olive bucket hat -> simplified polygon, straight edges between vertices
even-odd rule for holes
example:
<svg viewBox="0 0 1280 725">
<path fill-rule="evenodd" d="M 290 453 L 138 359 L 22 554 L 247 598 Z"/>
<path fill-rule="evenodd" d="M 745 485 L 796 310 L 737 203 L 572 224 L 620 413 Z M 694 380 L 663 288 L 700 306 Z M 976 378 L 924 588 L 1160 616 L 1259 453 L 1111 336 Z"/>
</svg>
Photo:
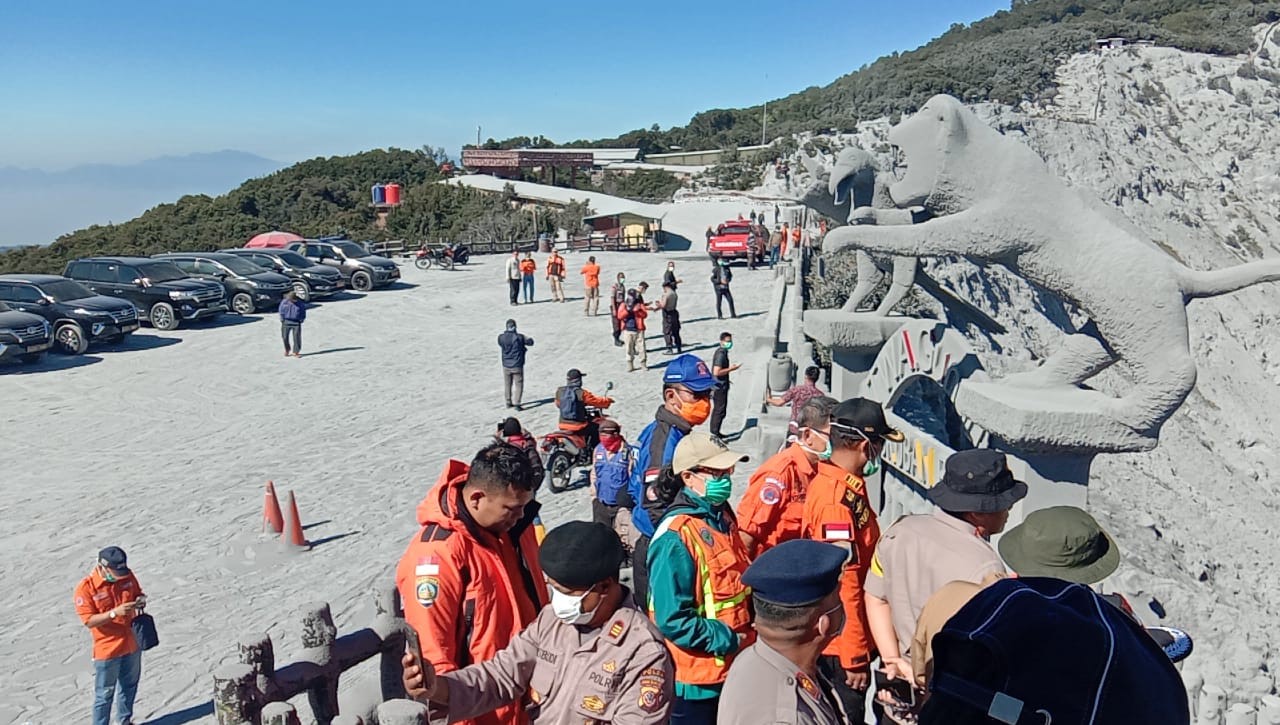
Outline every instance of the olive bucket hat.
<svg viewBox="0 0 1280 725">
<path fill-rule="evenodd" d="M 1087 585 L 1094 584 L 1112 574 L 1119 566 L 1120 552 L 1114 541 L 1086 511 L 1073 506 L 1058 506 L 1038 510 L 1028 515 L 1022 522 L 1005 533 L 999 540 L 998 547 L 1001 555 L 1012 570 L 1020 576 L 1050 577 Z"/>
</svg>

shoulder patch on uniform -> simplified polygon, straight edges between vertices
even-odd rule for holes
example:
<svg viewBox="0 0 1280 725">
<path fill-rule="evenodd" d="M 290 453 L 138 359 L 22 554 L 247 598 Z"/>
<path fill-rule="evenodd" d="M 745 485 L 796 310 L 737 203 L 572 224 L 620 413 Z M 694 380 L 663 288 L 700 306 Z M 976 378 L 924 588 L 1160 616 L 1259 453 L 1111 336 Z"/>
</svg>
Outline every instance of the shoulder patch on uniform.
<svg viewBox="0 0 1280 725">
<path fill-rule="evenodd" d="M 664 677 L 642 677 L 639 682 L 640 692 L 637 704 L 639 708 L 648 713 L 653 713 L 659 710 L 665 703 L 665 698 L 663 691 Z"/>
<path fill-rule="evenodd" d="M 434 576 L 418 576 L 415 581 L 415 596 L 420 605 L 424 607 L 430 607 L 438 597 L 439 593 L 439 585 L 438 578 Z"/>
<path fill-rule="evenodd" d="M 810 697 L 816 701 L 822 701 L 822 695 L 817 685 L 812 678 L 803 672 L 797 672 L 796 677 L 797 682 L 801 687 Z"/>
<path fill-rule="evenodd" d="M 713 537 L 709 529 L 704 527 L 700 531 L 700 538 L 709 546 L 714 546 L 714 542 Z"/>
<path fill-rule="evenodd" d="M 84 598 L 80 596 L 75 596 L 75 606 L 84 606 L 85 602 Z"/>
<path fill-rule="evenodd" d="M 824 540 L 833 541 L 846 541 L 852 539 L 852 528 L 851 524 L 844 522 L 836 522 L 834 523 L 825 523 L 821 525 L 821 535 Z"/>
<path fill-rule="evenodd" d="M 759 493 L 761 502 L 771 506 L 777 504 L 781 501 L 784 488 L 782 483 L 778 479 L 771 477 L 766 477 Z"/>
<path fill-rule="evenodd" d="M 591 694 L 590 696 L 584 697 L 581 703 L 582 708 L 594 714 L 603 714 L 607 703 L 599 697 Z"/>
<path fill-rule="evenodd" d="M 610 627 L 607 636 L 612 639 L 615 639 L 621 635 L 625 629 L 625 623 L 621 620 L 615 620 Z"/>
</svg>

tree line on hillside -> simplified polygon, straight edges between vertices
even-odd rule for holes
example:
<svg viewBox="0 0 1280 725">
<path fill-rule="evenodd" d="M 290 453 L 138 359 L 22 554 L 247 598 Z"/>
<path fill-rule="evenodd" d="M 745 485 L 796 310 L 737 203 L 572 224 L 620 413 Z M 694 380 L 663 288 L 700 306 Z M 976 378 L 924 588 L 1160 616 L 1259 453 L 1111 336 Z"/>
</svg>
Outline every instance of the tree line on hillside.
<svg viewBox="0 0 1280 725">
<path fill-rule="evenodd" d="M 1150 40 L 1180 49 L 1217 54 L 1245 53 L 1252 45 L 1250 30 L 1255 24 L 1280 21 L 1280 2 L 1267 0 L 1012 0 L 1010 8 L 967 26 L 955 23 L 947 32 L 917 50 L 886 56 L 823 87 L 813 87 L 768 104 L 768 136 L 774 138 L 804 132 L 853 131 L 859 121 L 885 116 L 894 117 L 917 110 L 930 96 L 944 92 L 968 102 L 991 101 L 1015 104 L 1051 91 L 1056 68 L 1067 56 L 1090 49 L 1098 37 L 1118 37 Z M 566 145 L 641 149 L 642 154 L 760 144 L 764 108 L 760 105 L 741 109 L 713 109 L 697 114 L 684 127 L 637 129 L 611 139 L 572 142 Z M 488 141 L 492 148 L 547 147 L 555 144 L 543 137 Z"/>
<path fill-rule="evenodd" d="M 60 273 L 68 261 L 79 257 L 108 254 L 144 256 L 167 251 L 207 251 L 244 244 L 257 233 L 279 229 L 310 237 L 341 232 L 359 240 L 407 239 L 413 242 L 423 241 L 528 238 L 560 228 L 578 230 L 589 210 L 581 203 L 557 213 L 536 215 L 503 196 L 441 182 L 440 165 L 447 159 L 443 149 L 424 148 L 417 151 L 390 149 L 304 161 L 265 177 L 253 179 L 222 196 L 192 195 L 156 207 L 126 223 L 92 226 L 63 236 L 48 246 L 21 247 L 0 252 L 0 273 Z M 385 229 L 378 229 L 369 191 L 374 183 L 393 181 L 403 185 L 402 204 L 388 215 Z"/>
</svg>

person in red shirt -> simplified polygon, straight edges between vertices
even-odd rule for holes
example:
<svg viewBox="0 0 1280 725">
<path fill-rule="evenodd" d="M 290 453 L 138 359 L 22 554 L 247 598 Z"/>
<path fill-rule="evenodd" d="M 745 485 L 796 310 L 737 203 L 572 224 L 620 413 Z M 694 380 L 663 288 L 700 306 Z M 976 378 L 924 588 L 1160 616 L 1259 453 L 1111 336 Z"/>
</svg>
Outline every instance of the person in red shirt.
<svg viewBox="0 0 1280 725">
<path fill-rule="evenodd" d="M 469 464 L 450 459 L 438 480 L 418 507 L 419 530 L 398 563 L 395 580 L 403 603 L 407 623 L 417 632 L 425 660 L 439 672 L 452 672 L 470 664 L 491 659 L 536 617 L 549 600 L 539 559 L 533 523 L 540 507 L 534 499 L 535 483 L 526 453 L 506 443 L 494 443 L 481 450 Z M 524 725 L 528 719 L 522 702 L 515 702 L 471 720 L 461 721 L 473 725 Z"/>
<path fill-rule="evenodd" d="M 766 550 L 786 541 L 801 538 L 802 522 L 807 489 L 816 472 L 817 463 L 831 459 L 832 451 L 830 424 L 831 413 L 838 403 L 833 397 L 821 396 L 809 400 L 802 408 L 799 432 L 791 444 L 762 463 L 752 476 L 738 507 L 739 533 L 753 560 Z"/>
<path fill-rule="evenodd" d="M 627 290 L 624 301 L 615 308 L 615 317 L 625 339 L 625 347 L 627 354 L 629 372 L 647 369 L 647 353 L 645 339 L 645 321 L 647 310 L 642 297 L 635 289 Z M 634 363 L 639 357 L 639 367 Z"/>
<path fill-rule="evenodd" d="M 588 316 L 594 316 L 598 314 L 598 309 L 600 296 L 599 283 L 600 268 L 594 256 L 589 256 L 588 261 L 581 269 L 580 273 L 584 278 L 584 313 Z"/>
<path fill-rule="evenodd" d="M 537 270 L 537 265 L 535 261 L 532 257 L 532 252 L 526 252 L 525 257 L 519 261 L 519 270 L 521 275 L 524 301 L 527 304 L 533 302 L 534 290 L 534 276 Z"/>
<path fill-rule="evenodd" d="M 836 693 L 849 713 L 863 713 L 870 676 L 870 663 L 875 654 L 865 609 L 863 587 L 880 535 L 877 519 L 869 501 L 863 476 L 878 473 L 880 456 L 886 441 L 904 441 L 902 433 L 888 426 L 880 404 L 861 398 L 843 401 L 833 410 L 830 424 L 832 450 L 829 460 L 818 462 L 816 473 L 807 490 L 801 526 L 804 537 L 842 546 L 849 552 L 841 579 L 841 596 L 848 620 L 844 630 L 824 651 L 819 666 L 836 687 Z"/>
<path fill-rule="evenodd" d="M 92 655 L 95 668 L 94 698 L 92 721 L 94 725 L 108 725 L 115 693 L 119 689 L 117 712 L 120 725 L 132 725 L 133 707 L 141 671 L 141 654 L 131 626 L 132 620 L 141 615 L 145 606 L 145 596 L 127 564 L 127 555 L 120 547 L 110 546 L 100 551 L 94 568 L 77 586 L 74 592 L 75 611 L 91 634 L 93 643 Z"/>
</svg>

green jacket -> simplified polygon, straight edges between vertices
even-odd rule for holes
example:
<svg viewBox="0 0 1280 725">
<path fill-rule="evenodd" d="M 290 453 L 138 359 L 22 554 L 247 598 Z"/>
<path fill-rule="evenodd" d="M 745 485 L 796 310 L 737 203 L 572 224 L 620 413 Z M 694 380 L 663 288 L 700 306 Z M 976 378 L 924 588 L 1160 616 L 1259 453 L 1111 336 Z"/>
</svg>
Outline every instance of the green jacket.
<svg viewBox="0 0 1280 725">
<path fill-rule="evenodd" d="M 665 531 L 650 542 L 647 559 L 649 575 L 650 608 L 656 625 L 664 637 L 681 648 L 721 656 L 737 652 L 739 645 L 738 635 L 724 623 L 701 616 L 698 612 L 695 561 L 676 531 Z M 729 522 L 723 514 L 726 509 L 724 505 L 714 507 L 701 497 L 685 487 L 662 517 L 663 522 L 676 514 L 686 514 L 703 519 L 721 533 L 729 533 Z M 718 697 L 721 687 L 681 683 L 676 672 L 675 694 L 679 697 L 692 700 Z"/>
</svg>

